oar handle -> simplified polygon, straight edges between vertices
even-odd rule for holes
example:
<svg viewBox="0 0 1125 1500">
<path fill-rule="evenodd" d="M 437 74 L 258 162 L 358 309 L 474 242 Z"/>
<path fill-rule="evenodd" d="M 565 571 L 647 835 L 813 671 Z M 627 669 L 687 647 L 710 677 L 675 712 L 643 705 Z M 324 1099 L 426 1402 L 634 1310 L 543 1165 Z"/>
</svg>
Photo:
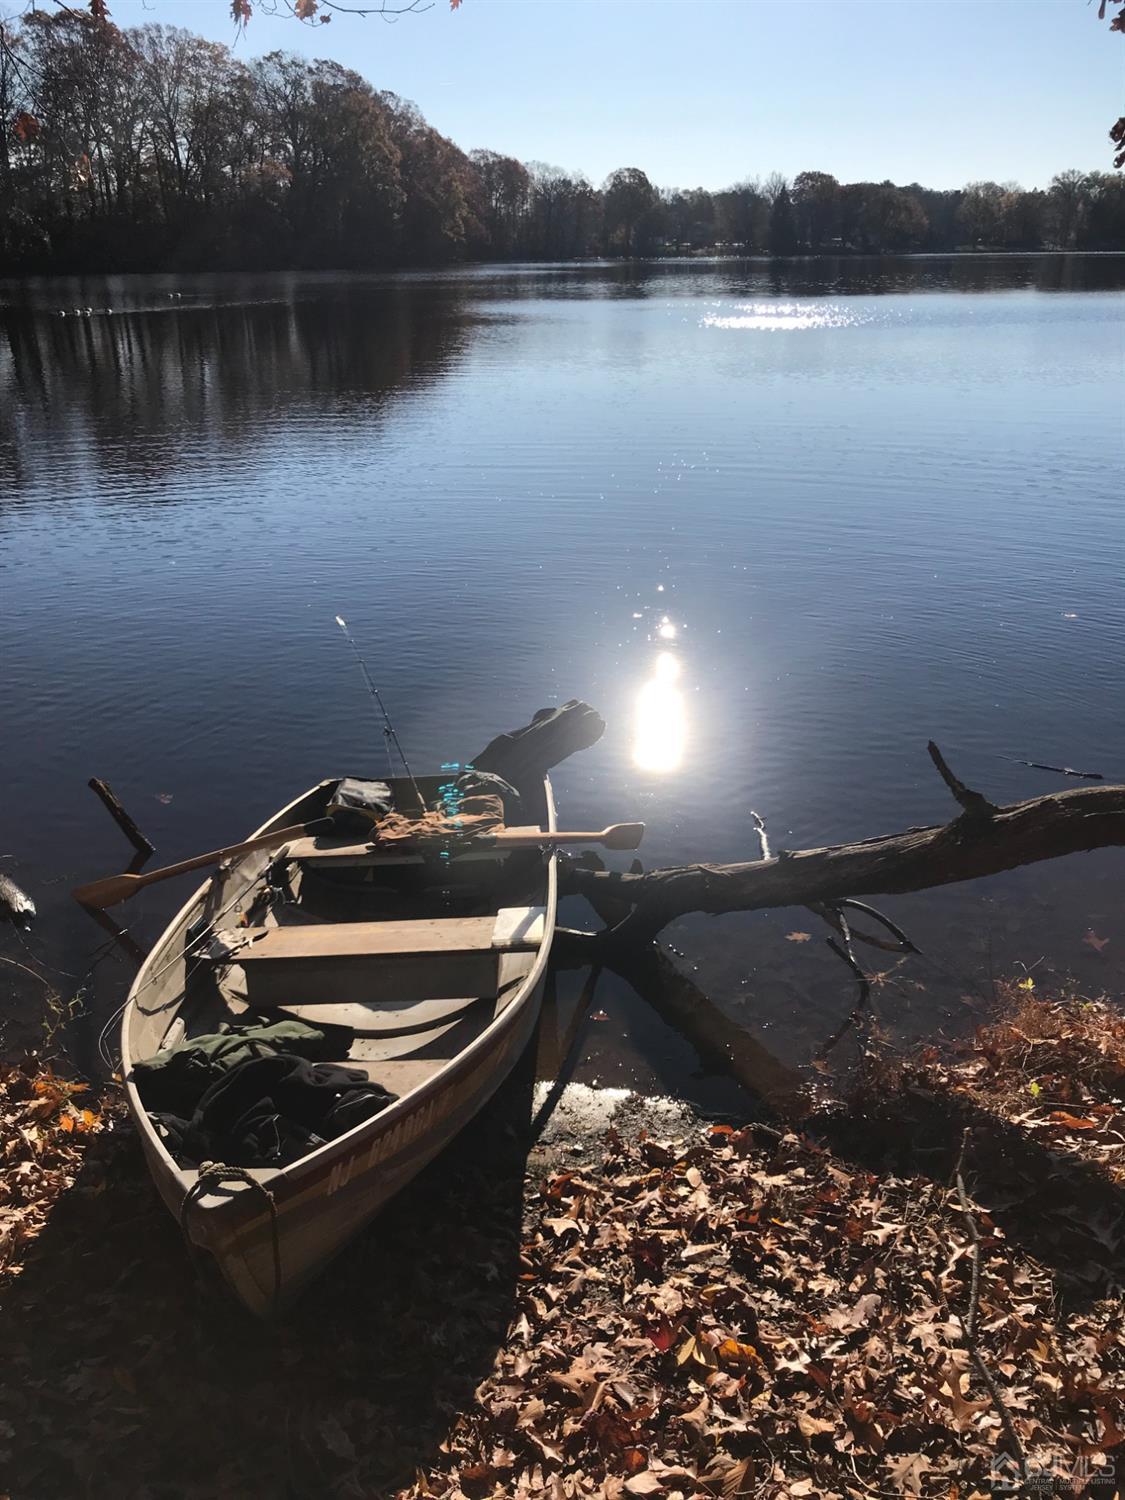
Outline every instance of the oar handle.
<svg viewBox="0 0 1125 1500">
<path fill-rule="evenodd" d="M 246 841 L 211 851 L 154 871 L 139 875 L 134 889 L 138 890 L 148 885 L 221 862 L 227 859 L 277 845 L 294 838 L 314 834 L 332 826 L 330 819 L 322 819 L 308 824 L 294 825 L 267 833 Z"/>
<path fill-rule="evenodd" d="M 486 837 L 489 844 L 496 847 L 505 848 L 582 843 L 602 843 L 617 849 L 631 849 L 639 846 L 645 830 L 643 823 L 613 825 L 598 831 L 576 831 L 546 832 L 538 830 L 506 830 Z"/>
<path fill-rule="evenodd" d="M 144 874 L 124 874 L 113 876 L 76 888 L 71 894 L 79 903 L 94 909 L 103 909 L 129 899 L 149 885 L 244 854 L 282 844 L 294 838 L 323 831 L 331 826 L 331 819 L 321 819 L 307 824 L 295 825 L 273 831 L 231 846 L 227 846 Z"/>
</svg>

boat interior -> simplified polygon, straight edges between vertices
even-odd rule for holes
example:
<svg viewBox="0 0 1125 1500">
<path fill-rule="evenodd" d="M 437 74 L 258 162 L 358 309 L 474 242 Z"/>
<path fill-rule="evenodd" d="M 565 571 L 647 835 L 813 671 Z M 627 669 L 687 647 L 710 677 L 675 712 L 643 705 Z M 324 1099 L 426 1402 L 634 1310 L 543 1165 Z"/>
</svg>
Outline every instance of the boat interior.
<svg viewBox="0 0 1125 1500">
<path fill-rule="evenodd" d="M 332 830 L 253 856 L 212 881 L 200 904 L 185 909 L 179 932 L 170 934 L 180 953 L 178 996 L 169 995 L 162 984 L 138 992 L 128 1052 L 134 1060 L 217 1028 L 224 1021 L 291 1019 L 349 1027 L 355 1038 L 341 1064 L 357 1069 L 399 1098 L 428 1081 L 475 1040 L 521 992 L 543 943 L 549 939 L 549 860 L 539 847 L 505 850 L 482 844 L 427 844 L 418 852 L 357 845 L 357 834 Z M 273 820 L 278 828 L 324 816 L 338 783 L 328 781 Z M 389 779 L 396 811 L 412 812 L 418 804 L 412 781 Z M 524 802 L 524 815 L 540 818 L 534 827 L 554 827 L 549 787 L 544 785 L 538 807 Z M 428 806 L 438 800 L 449 777 L 417 777 L 417 787 Z"/>
</svg>

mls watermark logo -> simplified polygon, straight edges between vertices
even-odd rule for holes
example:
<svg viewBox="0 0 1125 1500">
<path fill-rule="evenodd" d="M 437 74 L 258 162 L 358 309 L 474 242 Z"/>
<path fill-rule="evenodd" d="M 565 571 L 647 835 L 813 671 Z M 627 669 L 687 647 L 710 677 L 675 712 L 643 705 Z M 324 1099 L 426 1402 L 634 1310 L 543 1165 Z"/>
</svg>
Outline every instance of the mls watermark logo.
<svg viewBox="0 0 1125 1500">
<path fill-rule="evenodd" d="M 1061 1459 L 1040 1462 L 1029 1458 L 1022 1468 L 1018 1460 L 1007 1455 L 998 1455 L 992 1462 L 990 1469 L 990 1483 L 993 1496 L 1011 1495 L 1022 1492 L 1032 1496 L 1049 1497 L 1058 1494 L 1104 1494 L 1108 1497 L 1117 1493 L 1115 1482 L 1115 1467 L 1112 1461 L 1094 1467 L 1087 1458 L 1079 1457 L 1072 1461 Z"/>
<path fill-rule="evenodd" d="M 993 1460 L 990 1469 L 990 1483 L 993 1494 L 1001 1495 L 1017 1491 L 1023 1482 L 1023 1472 L 1018 1461 L 1005 1455 L 1000 1455 Z"/>
</svg>

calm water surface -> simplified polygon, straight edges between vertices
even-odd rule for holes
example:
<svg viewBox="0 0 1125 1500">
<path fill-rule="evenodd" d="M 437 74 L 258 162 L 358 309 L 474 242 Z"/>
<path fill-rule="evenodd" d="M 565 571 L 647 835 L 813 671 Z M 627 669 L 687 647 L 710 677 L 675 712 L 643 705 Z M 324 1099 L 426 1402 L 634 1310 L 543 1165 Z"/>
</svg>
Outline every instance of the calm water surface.
<svg viewBox="0 0 1125 1500">
<path fill-rule="evenodd" d="M 310 782 L 334 771 L 380 771 L 381 739 L 333 615 L 348 616 L 418 768 L 466 756 L 543 705 L 582 695 L 610 721 L 603 743 L 558 772 L 562 817 L 577 826 L 643 817 L 646 864 L 752 857 L 751 807 L 783 847 L 837 841 L 947 817 L 952 807 L 925 754 L 933 735 L 965 780 L 1004 800 L 1073 784 L 1005 760 L 1009 756 L 1125 774 L 1125 526 L 1120 398 L 1125 348 L 1125 256 L 508 267 L 406 277 L 240 276 L 0 283 L 0 639 L 4 759 L 0 856 L 41 905 L 32 953 L 79 977 L 103 938 L 66 900 L 69 885 L 121 867 L 123 842 L 84 785 L 92 773 L 109 779 L 168 860 L 238 837 Z M 902 1038 L 965 1025 L 994 975 L 1024 963 L 1100 990 L 1125 980 L 1125 857 L 1103 853 L 887 905 L 925 951 L 875 993 L 882 1026 Z M 787 1061 L 806 1061 L 850 1008 L 853 988 L 807 911 L 685 921 L 671 933 L 684 973 Z M 578 1077 L 665 1085 L 713 1103 L 724 1088 L 697 1075 L 697 1059 L 623 985 L 605 984 Z M 7 966 L 10 1043 L 39 1018 L 40 986 Z M 167 885 L 125 911 L 148 940 L 187 890 Z M 103 1017 L 122 994 L 128 969 L 112 957 L 98 968 L 89 1003 Z M 0 953 L 29 961 L 11 932 Z"/>
</svg>

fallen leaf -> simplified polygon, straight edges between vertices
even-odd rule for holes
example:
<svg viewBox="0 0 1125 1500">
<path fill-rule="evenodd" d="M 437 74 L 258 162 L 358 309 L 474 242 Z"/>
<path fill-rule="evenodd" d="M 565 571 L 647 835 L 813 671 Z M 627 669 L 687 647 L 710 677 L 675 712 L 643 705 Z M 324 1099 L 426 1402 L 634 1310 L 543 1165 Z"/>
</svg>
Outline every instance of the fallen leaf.
<svg viewBox="0 0 1125 1500">
<path fill-rule="evenodd" d="M 931 1460 L 923 1454 L 916 1453 L 885 1460 L 886 1467 L 899 1491 L 914 1494 L 921 1494 L 923 1474 L 932 1468 Z"/>
<path fill-rule="evenodd" d="M 804 1412 L 800 1412 L 797 1416 L 797 1426 L 801 1434 L 807 1441 L 818 1435 L 835 1433 L 835 1423 L 812 1416 Z"/>
<path fill-rule="evenodd" d="M 581 1225 L 572 1218 L 562 1217 L 545 1218 L 543 1222 L 551 1231 L 556 1238 L 561 1238 L 570 1231 L 581 1236 Z"/>
<path fill-rule="evenodd" d="M 749 1368 L 763 1363 L 754 1345 L 743 1343 L 733 1338 L 726 1338 L 718 1346 L 715 1352 L 717 1356 L 723 1363 L 740 1368 Z"/>
<path fill-rule="evenodd" d="M 626 1493 L 633 1495 L 649 1495 L 660 1493 L 664 1487 L 662 1481 L 654 1474 L 649 1471 L 645 1471 L 627 1480 L 624 1487 Z"/>
<path fill-rule="evenodd" d="M 786 935 L 786 940 L 795 943 L 804 943 L 811 940 L 811 934 L 803 931 L 792 931 Z"/>
<path fill-rule="evenodd" d="M 880 1295 L 875 1293 L 869 1293 L 860 1297 L 851 1309 L 835 1309 L 828 1316 L 826 1320 L 830 1326 L 840 1332 L 854 1332 L 868 1321 L 881 1305 L 882 1299 Z"/>
<path fill-rule="evenodd" d="M 1110 940 L 1097 935 L 1093 929 L 1089 927 L 1082 941 L 1084 944 L 1101 953 L 1108 944 Z"/>
<path fill-rule="evenodd" d="M 1062 1110 L 1051 1111 L 1048 1118 L 1051 1122 L 1060 1125 L 1069 1130 L 1081 1131 L 1094 1130 L 1098 1128 L 1098 1122 L 1084 1117 L 1079 1117 Z"/>
<path fill-rule="evenodd" d="M 330 1414 L 319 1422 L 320 1435 L 326 1447 L 337 1457 L 348 1462 L 354 1462 L 357 1456 L 354 1445 L 336 1414 Z"/>
</svg>

